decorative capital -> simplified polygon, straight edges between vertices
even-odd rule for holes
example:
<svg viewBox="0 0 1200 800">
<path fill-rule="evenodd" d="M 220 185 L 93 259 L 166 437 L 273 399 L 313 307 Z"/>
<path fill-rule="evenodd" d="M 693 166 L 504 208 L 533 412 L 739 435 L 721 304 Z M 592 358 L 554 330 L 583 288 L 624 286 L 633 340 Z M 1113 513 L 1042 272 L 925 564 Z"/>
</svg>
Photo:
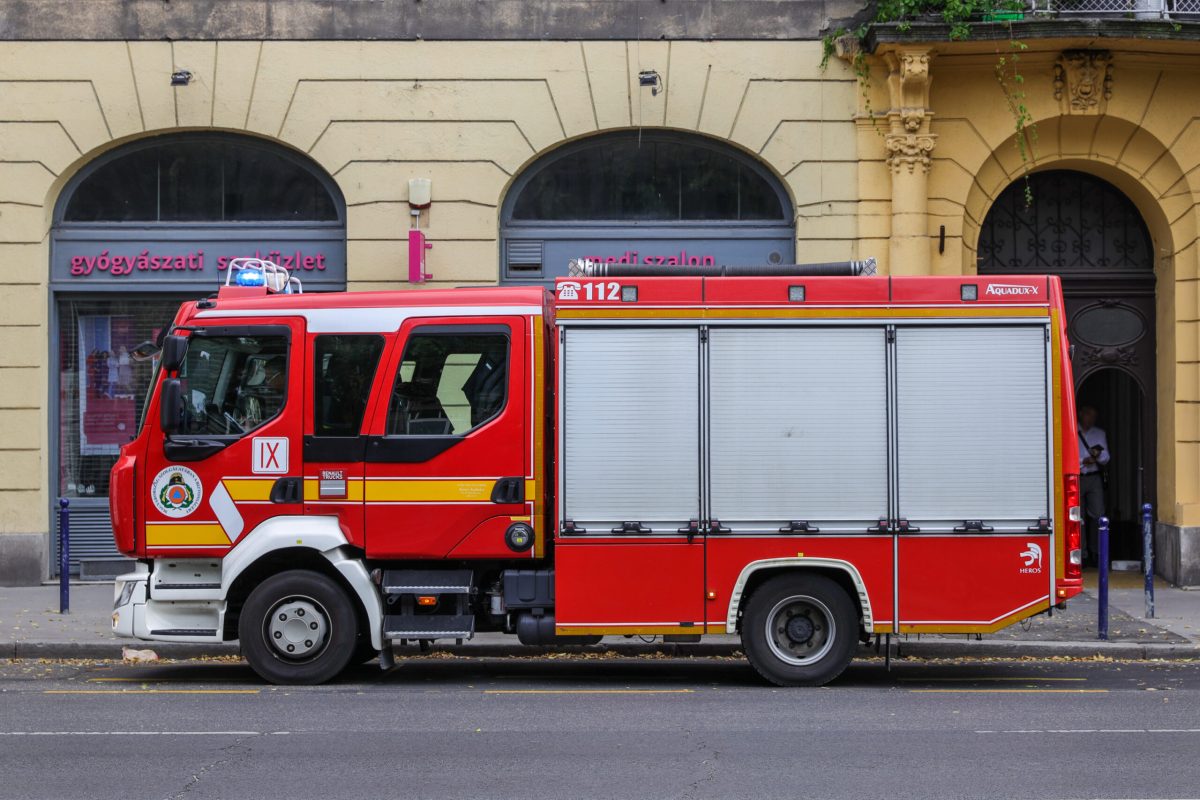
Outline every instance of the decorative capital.
<svg viewBox="0 0 1200 800">
<path fill-rule="evenodd" d="M 1060 103 L 1063 114 L 1103 114 L 1112 93 L 1113 69 L 1111 52 L 1102 50 L 1064 50 L 1054 65 L 1054 96 Z"/>
<path fill-rule="evenodd" d="M 885 144 L 887 152 L 887 163 L 895 175 L 905 170 L 909 173 L 914 173 L 919 167 L 922 173 L 927 173 L 931 164 L 931 155 L 936 143 L 936 135 L 932 134 L 890 133 L 885 136 Z"/>
<path fill-rule="evenodd" d="M 900 49 L 889 53 L 886 57 L 890 68 L 889 83 L 892 105 L 893 125 L 898 124 L 905 132 L 914 133 L 927 129 L 929 94 L 931 75 L 930 68 L 932 53 L 926 49 Z"/>
</svg>

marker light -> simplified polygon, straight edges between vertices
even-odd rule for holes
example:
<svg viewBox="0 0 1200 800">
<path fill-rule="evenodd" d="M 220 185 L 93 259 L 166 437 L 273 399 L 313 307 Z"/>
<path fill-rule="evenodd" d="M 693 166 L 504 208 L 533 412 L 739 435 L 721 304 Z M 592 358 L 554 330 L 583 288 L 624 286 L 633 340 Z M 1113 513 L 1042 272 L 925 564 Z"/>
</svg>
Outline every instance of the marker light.
<svg viewBox="0 0 1200 800">
<path fill-rule="evenodd" d="M 976 301 L 978 298 L 978 288 L 977 284 L 963 284 L 961 287 L 961 292 L 960 296 L 962 301 Z"/>
<path fill-rule="evenodd" d="M 417 596 L 417 604 L 420 606 L 433 606 L 437 604 L 437 596 Z"/>
<path fill-rule="evenodd" d="M 806 289 L 804 285 L 792 285 L 788 287 L 788 298 L 789 302 L 804 302 L 806 298 Z"/>
</svg>

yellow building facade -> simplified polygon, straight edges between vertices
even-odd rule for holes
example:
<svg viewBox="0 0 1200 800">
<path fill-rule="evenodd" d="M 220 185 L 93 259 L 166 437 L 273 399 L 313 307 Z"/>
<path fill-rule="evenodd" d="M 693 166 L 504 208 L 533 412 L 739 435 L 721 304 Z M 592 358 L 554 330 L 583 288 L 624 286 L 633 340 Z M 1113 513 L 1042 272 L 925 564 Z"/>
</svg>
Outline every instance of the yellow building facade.
<svg viewBox="0 0 1200 800">
<path fill-rule="evenodd" d="M 102 0 L 110 12 L 128 4 L 146 16 L 132 23 L 84 15 L 95 35 L 68 36 L 69 21 L 58 18 L 15 17 L 0 43 L 0 505 L 0 583 L 33 583 L 55 572 L 54 515 L 58 497 L 66 495 L 103 540 L 103 487 L 71 473 L 80 458 L 103 464 L 115 440 L 87 449 L 67 428 L 87 425 L 73 409 L 136 398 L 121 392 L 111 313 L 98 334 L 99 314 L 82 311 L 95 284 L 70 281 L 110 249 L 80 235 L 70 219 L 73 196 L 105 164 L 162 137 L 219 135 L 268 147 L 320 177 L 338 207 L 330 259 L 344 259 L 343 286 L 351 290 L 408 288 L 409 230 L 416 224 L 428 238 L 427 285 L 488 284 L 521 278 L 520 228 L 511 212 L 515 196 L 542 164 L 605 135 L 708 146 L 741 174 L 775 188 L 784 216 L 764 235 L 770 260 L 813 262 L 876 257 L 885 273 L 970 274 L 980 271 L 980 238 L 997 239 L 987 220 L 998 199 L 1030 169 L 1091 175 L 1123 194 L 1137 210 L 1152 242 L 1152 377 L 1137 416 L 1151 444 L 1138 440 L 1140 484 L 1125 499 L 1154 501 L 1168 578 L 1200 583 L 1200 345 L 1196 213 L 1198 58 L 1184 42 L 1095 41 L 1061 36 L 1031 40 L 1020 62 L 1037 137 L 1023 161 L 994 66 L 1007 41 L 958 43 L 906 34 L 872 41 L 865 84 L 849 60 L 834 58 L 823 69 L 821 33 L 858 6 L 796 3 L 783 22 L 734 8 L 751 4 L 705 2 L 716 18 L 691 19 L 689 4 L 670 3 L 679 17 L 605 16 L 609 2 L 575 39 L 554 28 L 541 41 L 509 31 L 520 19 L 493 20 L 482 35 L 428 40 L 413 31 L 367 36 L 368 19 L 354 24 L 283 16 L 271 20 L 164 18 L 131 3 Z M 721 228 L 681 216 L 670 244 L 684 256 L 689 235 L 732 252 L 759 228 L 740 218 Z M 104 303 L 148 297 L 133 266 L 127 280 L 102 286 Z M 432 202 L 414 218 L 408 190 L 413 179 L 429 179 Z M 547 243 L 531 280 L 549 279 L 558 267 Z M 119 204 L 125 174 L 113 171 L 104 198 Z M 1129 354 L 1096 350 L 1097 364 L 1117 367 Z M 156 226 L 132 220 L 118 235 L 137 238 Z M 608 231 L 613 253 L 632 252 Z M 210 229 L 210 244 L 237 226 Z M 784 230 L 786 247 L 770 243 Z"/>
</svg>

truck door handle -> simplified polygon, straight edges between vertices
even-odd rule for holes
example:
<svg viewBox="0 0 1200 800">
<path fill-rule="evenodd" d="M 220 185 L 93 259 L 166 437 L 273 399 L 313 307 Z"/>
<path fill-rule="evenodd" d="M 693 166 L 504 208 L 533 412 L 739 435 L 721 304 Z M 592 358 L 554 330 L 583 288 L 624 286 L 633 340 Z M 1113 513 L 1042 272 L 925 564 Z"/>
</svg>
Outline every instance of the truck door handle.
<svg viewBox="0 0 1200 800">
<path fill-rule="evenodd" d="M 272 503 L 298 503 L 303 501 L 303 482 L 301 477 L 284 477 L 276 480 L 271 489 L 269 498 Z"/>
<path fill-rule="evenodd" d="M 525 479 L 520 477 L 505 477 L 497 480 L 490 495 L 491 502 L 499 504 L 519 504 L 525 502 Z"/>
</svg>

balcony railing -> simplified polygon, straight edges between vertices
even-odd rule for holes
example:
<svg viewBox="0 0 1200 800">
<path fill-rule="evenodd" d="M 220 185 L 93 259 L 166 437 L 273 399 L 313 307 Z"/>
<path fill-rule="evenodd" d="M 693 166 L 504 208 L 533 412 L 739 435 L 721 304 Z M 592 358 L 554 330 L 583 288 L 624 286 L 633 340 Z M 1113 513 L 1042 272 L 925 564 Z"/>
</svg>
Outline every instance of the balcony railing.
<svg viewBox="0 0 1200 800">
<path fill-rule="evenodd" d="M 1063 15 L 1100 15 L 1139 19 L 1156 19 L 1193 16 L 1200 17 L 1200 0 L 1030 0 L 1029 6 L 1033 12 Z"/>
</svg>

